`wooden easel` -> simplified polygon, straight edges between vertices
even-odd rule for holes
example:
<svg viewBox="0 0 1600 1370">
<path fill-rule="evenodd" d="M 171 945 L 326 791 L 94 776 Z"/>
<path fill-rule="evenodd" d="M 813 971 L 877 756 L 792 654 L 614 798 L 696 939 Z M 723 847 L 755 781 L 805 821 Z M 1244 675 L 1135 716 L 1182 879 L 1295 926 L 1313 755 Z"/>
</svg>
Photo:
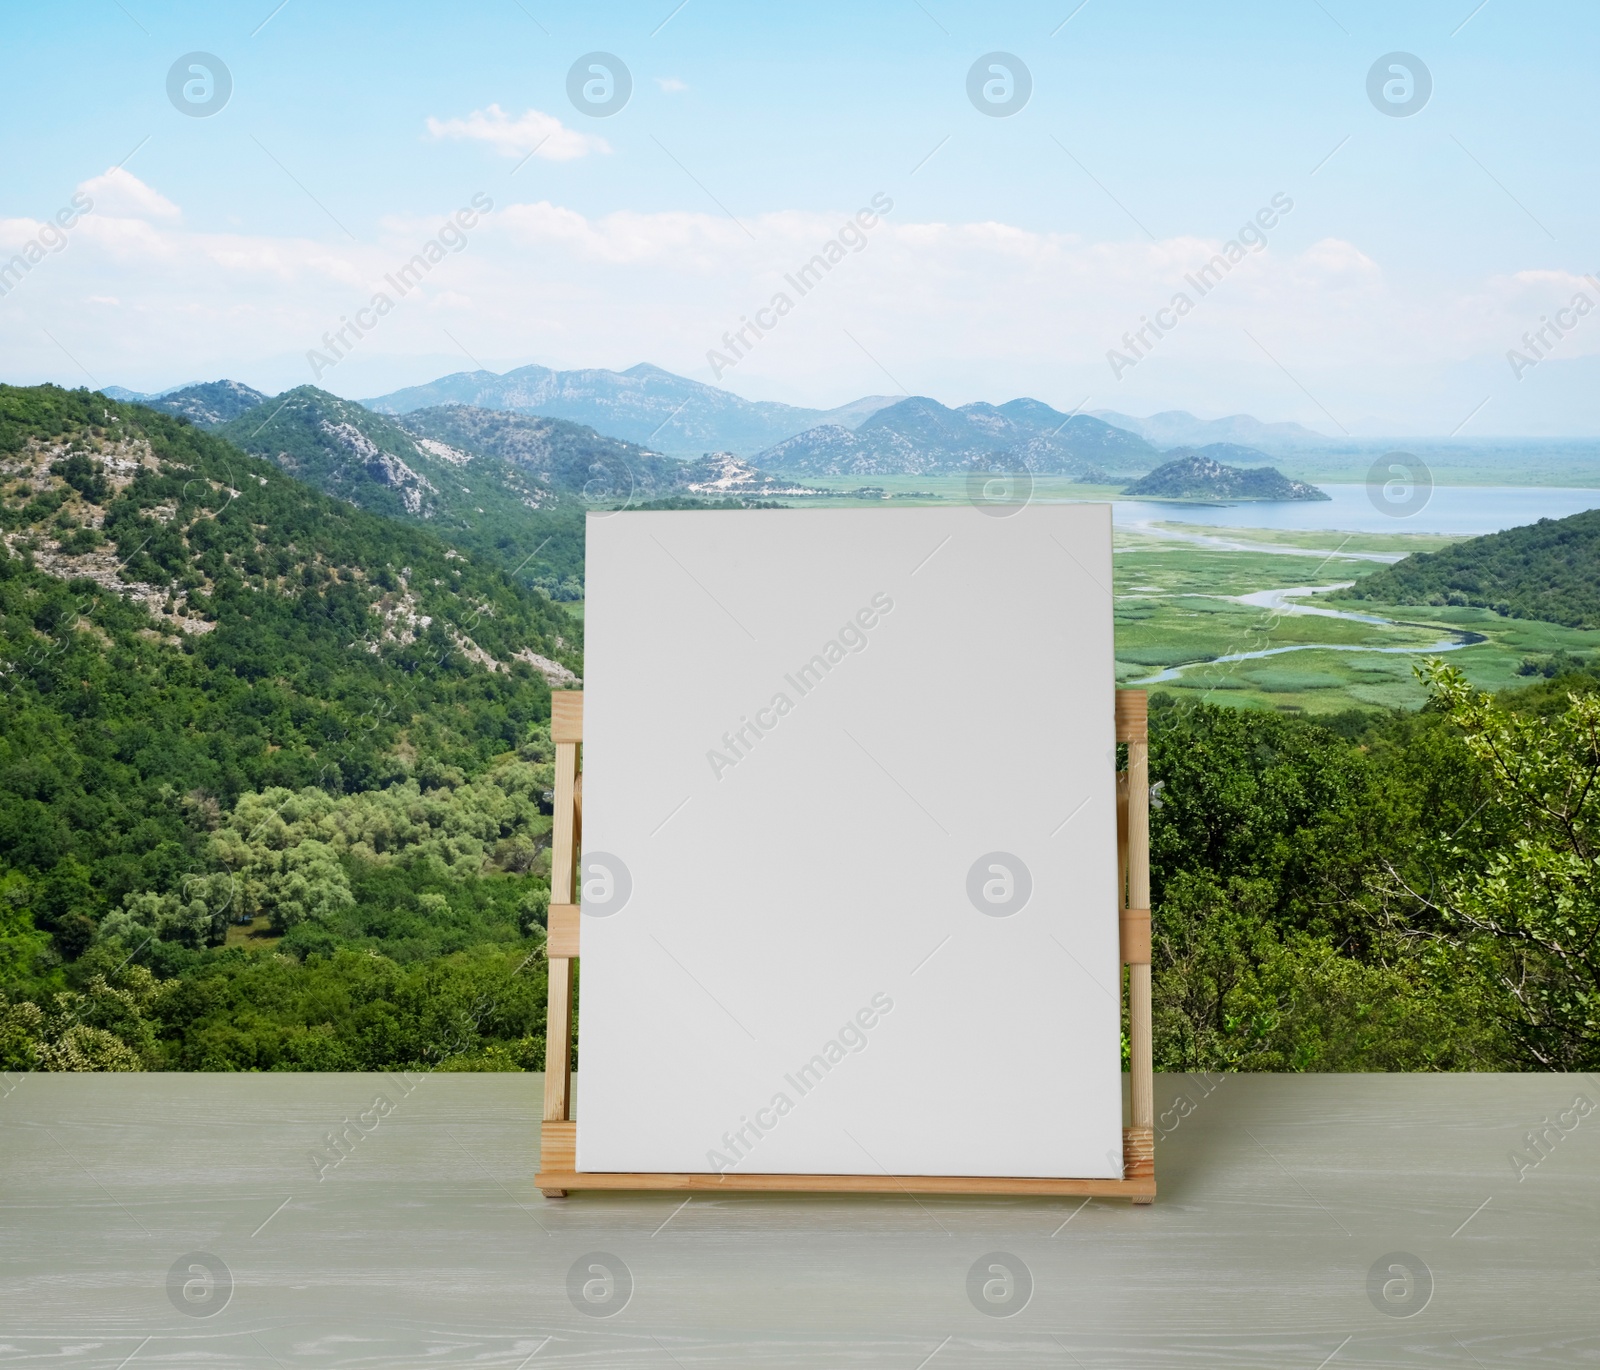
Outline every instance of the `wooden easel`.
<svg viewBox="0 0 1600 1370">
<path fill-rule="evenodd" d="M 904 1176 L 725 1173 L 580 1173 L 575 1169 L 576 1124 L 571 1117 L 571 1077 L 573 961 L 579 956 L 580 926 L 575 857 L 581 842 L 582 802 L 579 751 L 582 740 L 582 691 L 552 692 L 552 736 L 556 749 L 551 884 L 548 924 L 549 989 L 540 1170 L 534 1180 L 547 1198 L 564 1198 L 569 1190 L 796 1191 L 847 1193 L 962 1194 L 1125 1197 L 1140 1205 L 1155 1199 L 1150 955 L 1147 698 L 1141 690 L 1116 691 L 1116 740 L 1128 744 L 1128 767 L 1117 779 L 1121 964 L 1126 965 L 1130 1034 L 1130 1125 L 1123 1129 L 1124 1179 L 1106 1179 L 958 1176 Z"/>
</svg>

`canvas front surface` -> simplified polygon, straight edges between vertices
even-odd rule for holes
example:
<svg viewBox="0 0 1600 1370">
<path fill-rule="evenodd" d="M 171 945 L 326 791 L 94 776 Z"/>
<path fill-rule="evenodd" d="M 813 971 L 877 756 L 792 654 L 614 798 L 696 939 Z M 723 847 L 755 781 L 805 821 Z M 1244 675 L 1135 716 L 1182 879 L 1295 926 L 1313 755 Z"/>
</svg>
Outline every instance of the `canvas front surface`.
<svg viewBox="0 0 1600 1370">
<path fill-rule="evenodd" d="M 1122 1173 L 1110 506 L 1030 506 L 1002 516 L 965 506 L 949 509 L 620 513 L 589 518 L 577 1168 L 585 1171 L 754 1172 L 1116 1177 Z"/>
</svg>

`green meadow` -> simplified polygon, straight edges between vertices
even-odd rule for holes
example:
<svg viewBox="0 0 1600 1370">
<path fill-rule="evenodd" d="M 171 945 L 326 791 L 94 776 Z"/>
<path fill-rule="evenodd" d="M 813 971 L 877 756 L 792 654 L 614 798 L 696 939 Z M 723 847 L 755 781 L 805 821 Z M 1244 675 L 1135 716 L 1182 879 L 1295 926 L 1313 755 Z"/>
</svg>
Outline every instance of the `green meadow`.
<svg viewBox="0 0 1600 1370">
<path fill-rule="evenodd" d="M 1168 689 L 1180 698 L 1305 713 L 1329 713 L 1351 708 L 1416 708 L 1426 697 L 1413 669 L 1425 655 L 1444 654 L 1478 687 L 1492 691 L 1527 682 L 1519 671 L 1558 651 L 1581 655 L 1600 649 L 1600 633 L 1502 617 L 1488 609 L 1402 606 L 1344 599 L 1333 588 L 1267 605 L 1240 602 L 1263 592 L 1354 582 L 1385 564 L 1372 558 L 1440 548 L 1455 539 L 1419 535 L 1341 534 L 1202 528 L 1170 523 L 1137 533 L 1117 533 L 1114 565 L 1117 672 L 1120 682 Z M 1361 620 L 1298 612 L 1306 607 L 1359 615 Z M 1182 540 L 1193 535 L 1228 542 L 1224 548 Z"/>
<path fill-rule="evenodd" d="M 1434 535 L 1228 528 L 1184 523 L 1182 502 L 1171 502 L 1172 520 L 1116 533 L 1114 561 L 1117 674 L 1120 683 L 1169 690 L 1181 699 L 1321 715 L 1351 709 L 1415 709 L 1426 697 L 1413 669 L 1426 655 L 1443 654 L 1478 687 L 1493 691 L 1528 682 L 1529 674 L 1557 651 L 1584 656 L 1600 650 L 1600 633 L 1499 616 L 1487 609 L 1387 605 L 1341 598 L 1337 589 L 1413 552 L 1438 550 L 1460 538 Z M 824 498 L 785 500 L 797 507 L 898 507 L 943 504 L 968 498 L 966 475 L 806 478 L 811 485 L 837 492 Z M 1081 484 L 1067 476 L 1041 476 L 1034 480 L 1034 501 L 1110 500 L 1119 488 Z M 1240 602 L 1251 595 L 1316 586 L 1321 592 L 1267 604 Z M 1340 618 L 1304 609 L 1330 610 L 1360 617 Z"/>
</svg>

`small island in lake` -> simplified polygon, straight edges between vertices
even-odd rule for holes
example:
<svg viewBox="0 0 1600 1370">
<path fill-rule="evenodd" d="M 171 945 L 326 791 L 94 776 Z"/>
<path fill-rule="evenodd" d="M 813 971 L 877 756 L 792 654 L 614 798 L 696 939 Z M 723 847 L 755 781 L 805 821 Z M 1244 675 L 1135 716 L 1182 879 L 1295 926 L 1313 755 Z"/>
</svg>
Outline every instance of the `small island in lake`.
<svg viewBox="0 0 1600 1370">
<path fill-rule="evenodd" d="M 1265 457 L 1265 453 L 1232 444 L 1220 443 L 1198 448 L 1180 447 L 1167 452 L 1168 461 L 1124 489 L 1124 495 L 1157 499 L 1190 500 L 1311 501 L 1328 500 L 1332 497 L 1318 487 L 1290 479 L 1269 465 L 1248 468 L 1227 463 L 1227 458 L 1234 461 Z"/>
</svg>

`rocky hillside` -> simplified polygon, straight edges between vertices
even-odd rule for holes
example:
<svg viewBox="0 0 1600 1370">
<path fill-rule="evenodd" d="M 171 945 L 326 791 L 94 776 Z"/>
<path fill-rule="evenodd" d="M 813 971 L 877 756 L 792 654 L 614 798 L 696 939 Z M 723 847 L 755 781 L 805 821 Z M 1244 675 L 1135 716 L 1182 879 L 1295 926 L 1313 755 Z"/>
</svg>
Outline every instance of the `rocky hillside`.
<svg viewBox="0 0 1600 1370">
<path fill-rule="evenodd" d="M 1265 455 L 1252 449 L 1221 443 L 1199 449 L 1178 448 L 1166 454 L 1168 460 L 1148 475 L 1124 488 L 1124 495 L 1156 499 L 1205 500 L 1306 501 L 1330 500 L 1330 496 L 1317 487 L 1287 478 L 1271 466 L 1244 468 L 1228 462 L 1261 458 Z"/>
<path fill-rule="evenodd" d="M 533 481 L 542 493 L 540 507 L 549 508 L 564 502 L 596 507 L 679 492 L 684 484 L 684 465 L 644 446 L 604 436 L 587 426 L 558 419 L 455 404 L 407 412 L 392 422 L 422 448 L 448 460 L 465 461 L 478 454 L 503 462 Z M 372 415 L 378 423 L 391 423 L 381 415 Z"/>
<path fill-rule="evenodd" d="M 552 680 L 575 678 L 577 627 L 542 597 L 520 589 L 501 572 L 428 533 L 357 510 L 179 420 L 84 391 L 0 386 L 0 527 L 12 566 L 61 582 L 84 586 L 83 597 L 142 610 L 141 637 L 190 652 L 195 641 L 228 642 L 241 635 L 266 651 L 268 624 L 289 622 L 304 611 L 336 615 L 340 632 L 377 658 L 390 648 L 408 649 L 429 635 L 489 672 L 507 672 L 520 660 Z M 290 666 L 268 654 L 262 659 L 269 672 Z"/>
</svg>

